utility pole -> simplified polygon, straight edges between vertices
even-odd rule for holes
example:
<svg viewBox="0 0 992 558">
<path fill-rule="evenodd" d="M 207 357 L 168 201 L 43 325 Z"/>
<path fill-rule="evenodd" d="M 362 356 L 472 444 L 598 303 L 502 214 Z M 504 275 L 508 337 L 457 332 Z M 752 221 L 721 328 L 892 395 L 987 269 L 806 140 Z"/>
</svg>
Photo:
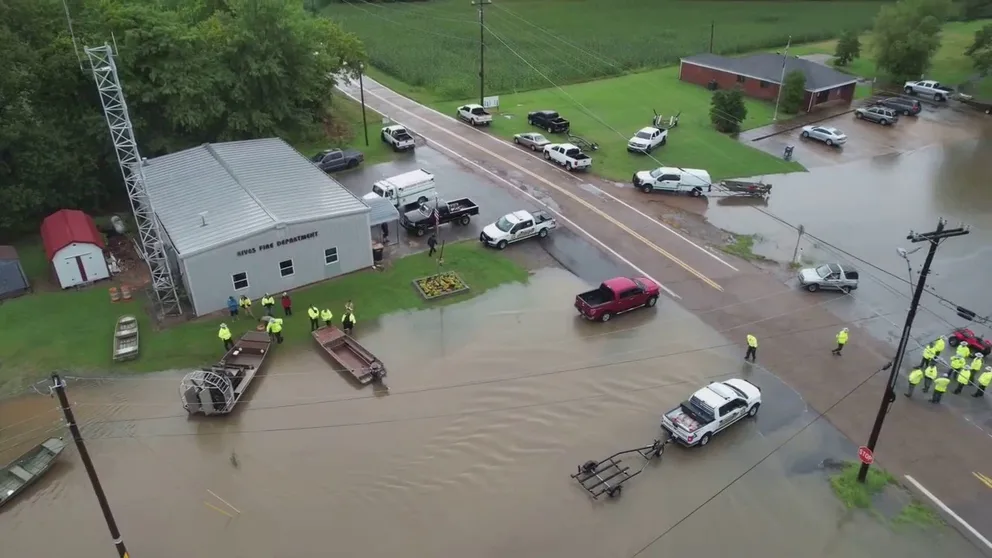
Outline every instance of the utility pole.
<svg viewBox="0 0 992 558">
<path fill-rule="evenodd" d="M 866 447 L 873 453 L 883 424 L 889 409 L 896 398 L 895 386 L 905 351 L 907 347 L 915 315 L 926 284 L 926 279 L 940 243 L 944 239 L 968 234 L 969 230 L 965 227 L 953 229 L 945 229 L 946 223 L 945 219 L 940 219 L 935 231 L 919 234 L 911 232 L 906 238 L 914 243 L 925 242 L 930 242 L 929 251 L 920 272 L 920 276 L 907 315 L 904 327 L 888 380 L 872 430 Z M 865 483 L 870 465 L 863 462 L 857 478 L 859 482 Z"/>
<path fill-rule="evenodd" d="M 52 373 L 52 389 L 57 396 L 66 421 L 101 508 L 120 558 L 130 558 L 127 551 L 103 489 L 76 422 L 65 391 L 65 384 L 58 374 Z"/>
<path fill-rule="evenodd" d="M 715 21 L 711 21 L 710 33 L 709 48 L 709 53 L 713 53 L 714 40 L 715 30 Z"/>
<path fill-rule="evenodd" d="M 360 92 L 362 112 L 365 144 L 368 148 L 369 144 L 368 131 L 365 100 L 364 93 L 363 75 L 364 73 L 364 63 L 359 62 L 359 74 Z"/>
<path fill-rule="evenodd" d="M 479 7 L 480 42 L 480 61 L 479 72 L 480 100 L 479 104 L 484 106 L 485 87 L 484 83 L 485 69 L 484 62 L 485 54 L 484 31 L 485 31 L 484 16 L 484 6 L 492 3 L 491 0 L 476 0 L 471 3 Z"/>
<path fill-rule="evenodd" d="M 777 121 L 777 117 L 778 113 L 782 90 L 784 86 L 784 80 L 786 73 L 786 68 L 788 57 L 788 51 L 791 45 L 791 36 L 790 34 L 783 56 L 780 80 L 775 105 L 773 116 L 773 121 Z"/>
<path fill-rule="evenodd" d="M 792 264 L 799 264 L 799 251 L 801 240 L 805 232 L 804 225 L 800 224 L 798 227 L 798 235 L 797 240 L 792 259 Z"/>
</svg>

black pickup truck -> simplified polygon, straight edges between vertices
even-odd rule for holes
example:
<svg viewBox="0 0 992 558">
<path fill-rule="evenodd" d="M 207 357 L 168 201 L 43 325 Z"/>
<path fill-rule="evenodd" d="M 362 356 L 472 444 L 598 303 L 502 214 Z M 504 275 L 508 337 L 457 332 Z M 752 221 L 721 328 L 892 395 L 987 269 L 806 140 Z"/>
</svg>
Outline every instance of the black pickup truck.
<svg viewBox="0 0 992 558">
<path fill-rule="evenodd" d="M 560 116 L 558 112 L 550 110 L 542 110 L 528 113 L 528 123 L 545 130 L 549 133 L 567 133 L 570 129 L 570 122 Z"/>
<path fill-rule="evenodd" d="M 469 224 L 472 216 L 479 214 L 479 206 L 467 198 L 462 198 L 450 201 L 430 201 L 421 205 L 419 209 L 403 213 L 400 217 L 400 223 L 404 228 L 418 236 L 422 236 L 437 224 L 454 223 L 464 226 Z M 437 210 L 437 217 L 435 220 L 435 206 Z"/>
</svg>

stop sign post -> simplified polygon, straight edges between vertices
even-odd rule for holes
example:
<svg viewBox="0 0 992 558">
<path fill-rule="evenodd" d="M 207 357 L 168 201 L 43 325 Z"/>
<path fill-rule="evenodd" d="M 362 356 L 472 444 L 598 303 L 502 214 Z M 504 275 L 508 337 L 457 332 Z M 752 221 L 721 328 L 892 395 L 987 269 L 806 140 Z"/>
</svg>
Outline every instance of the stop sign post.
<svg viewBox="0 0 992 558">
<path fill-rule="evenodd" d="M 872 450 L 865 446 L 861 446 L 858 450 L 858 457 L 861 462 L 866 465 L 870 465 L 874 462 L 874 458 Z"/>
</svg>

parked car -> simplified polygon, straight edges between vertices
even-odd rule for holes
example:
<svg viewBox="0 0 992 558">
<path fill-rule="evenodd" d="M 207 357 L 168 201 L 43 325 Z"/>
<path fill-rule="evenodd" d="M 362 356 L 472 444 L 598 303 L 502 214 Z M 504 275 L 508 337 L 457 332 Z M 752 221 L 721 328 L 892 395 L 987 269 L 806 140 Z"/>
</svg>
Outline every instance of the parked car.
<svg viewBox="0 0 992 558">
<path fill-rule="evenodd" d="M 458 107 L 457 114 L 458 118 L 474 126 L 489 126 L 492 122 L 492 115 L 485 110 L 481 105 L 473 104 L 469 104 Z"/>
<path fill-rule="evenodd" d="M 971 329 L 965 328 L 957 328 L 948 337 L 948 343 L 953 349 L 962 343 L 967 345 L 974 355 L 980 353 L 983 357 L 992 354 L 992 341 L 980 337 L 974 333 Z"/>
<path fill-rule="evenodd" d="M 550 133 L 568 133 L 570 129 L 570 122 L 562 117 L 558 112 L 551 110 L 542 110 L 528 113 L 528 123 L 543 129 Z"/>
<path fill-rule="evenodd" d="M 583 153 L 580 148 L 574 145 L 565 143 L 566 144 L 550 144 L 545 146 L 543 150 L 544 158 L 565 167 L 568 170 L 586 170 L 591 167 L 592 161 L 591 157 Z"/>
<path fill-rule="evenodd" d="M 661 425 L 671 436 L 675 440 L 684 445 L 701 447 L 707 445 L 713 436 L 732 425 L 747 417 L 755 417 L 761 404 L 761 389 L 750 382 L 742 379 L 731 379 L 720 382 L 714 382 L 696 392 L 687 400 L 674 409 L 663 415 Z"/>
<path fill-rule="evenodd" d="M 543 147 L 551 143 L 546 137 L 539 133 L 520 133 L 514 135 L 514 143 L 530 148 L 533 151 L 543 150 Z"/>
<path fill-rule="evenodd" d="M 633 186 L 645 193 L 660 191 L 670 193 L 686 193 L 697 198 L 710 189 L 712 184 L 710 176 L 707 171 L 699 169 L 688 169 L 673 167 L 660 167 L 650 171 L 640 171 L 635 173 L 632 178 Z"/>
<path fill-rule="evenodd" d="M 845 144 L 847 140 L 847 136 L 837 128 L 831 127 L 825 127 L 810 125 L 802 127 L 801 137 L 808 139 L 814 139 L 822 142 L 829 146 L 839 146 Z"/>
<path fill-rule="evenodd" d="M 900 114 L 908 116 L 916 116 L 922 111 L 922 104 L 917 100 L 896 97 L 881 99 L 874 104 L 885 107 L 893 110 Z"/>
<path fill-rule="evenodd" d="M 859 282 L 859 275 L 857 271 L 841 264 L 832 263 L 813 268 L 803 268 L 798 273 L 799 282 L 802 287 L 811 292 L 815 292 L 821 289 L 832 290 L 840 290 L 846 294 L 853 290 L 857 289 Z"/>
<path fill-rule="evenodd" d="M 856 118 L 873 122 L 886 126 L 894 124 L 898 119 L 896 112 L 889 108 L 877 106 L 857 108 L 854 113 Z"/>
<path fill-rule="evenodd" d="M 532 213 L 525 211 L 517 211 L 512 213 L 505 215 L 495 222 L 485 227 L 480 235 L 480 241 L 486 245 L 502 250 L 506 248 L 508 244 L 533 237 L 546 238 L 549 232 L 557 227 L 556 220 L 542 210 Z"/>
<path fill-rule="evenodd" d="M 628 141 L 627 148 L 627 152 L 632 152 L 649 153 L 657 147 L 666 145 L 668 131 L 652 127 L 646 127 L 641 129 Z"/>
<path fill-rule="evenodd" d="M 412 135 L 407 131 L 405 127 L 397 125 L 393 125 L 382 128 L 381 135 L 382 141 L 390 145 L 396 151 L 402 151 L 414 149 L 415 145 L 415 141 Z"/>
<path fill-rule="evenodd" d="M 451 201 L 436 200 L 429 200 L 418 208 L 411 211 L 405 212 L 400 215 L 400 223 L 404 228 L 418 236 L 422 236 L 430 229 L 438 225 L 449 223 L 459 224 L 466 227 L 471 221 L 471 216 L 478 215 L 479 211 L 479 206 L 466 197 Z"/>
<path fill-rule="evenodd" d="M 574 304 L 579 313 L 583 318 L 595 321 L 607 322 L 614 316 L 640 308 L 653 307 L 657 303 L 660 293 L 660 286 L 652 280 L 645 278 L 637 278 L 617 277 L 603 282 L 598 288 L 577 295 Z"/>
<path fill-rule="evenodd" d="M 324 172 L 330 173 L 338 170 L 356 168 L 364 159 L 364 155 L 360 151 L 354 150 L 329 149 L 321 152 L 311 157 L 311 161 Z"/>
<path fill-rule="evenodd" d="M 919 95 L 930 96 L 936 101 L 941 102 L 946 100 L 953 93 L 953 89 L 943 86 L 939 82 L 931 80 L 924 80 L 922 81 L 907 81 L 904 85 L 904 92 L 911 95 Z"/>
</svg>

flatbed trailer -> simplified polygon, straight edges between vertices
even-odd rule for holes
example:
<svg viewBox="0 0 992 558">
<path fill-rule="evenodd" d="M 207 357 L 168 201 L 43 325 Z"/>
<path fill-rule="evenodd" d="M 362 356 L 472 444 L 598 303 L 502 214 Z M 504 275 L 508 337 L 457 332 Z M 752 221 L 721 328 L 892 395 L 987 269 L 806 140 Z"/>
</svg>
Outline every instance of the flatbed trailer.
<svg viewBox="0 0 992 558">
<path fill-rule="evenodd" d="M 570 475 L 596 500 L 604 494 L 611 498 L 621 495 L 623 484 L 641 473 L 652 460 L 661 458 L 665 447 L 672 439 L 663 440 L 657 439 L 650 445 L 623 451 L 614 454 L 600 461 L 590 460 L 577 467 L 577 473 Z M 632 467 L 624 463 L 620 457 L 636 453 L 644 460 L 639 469 L 631 472 Z"/>
<path fill-rule="evenodd" d="M 760 182 L 729 180 L 724 180 L 710 185 L 707 193 L 707 197 L 743 197 L 761 199 L 767 198 L 770 194 L 773 185 Z"/>
</svg>

